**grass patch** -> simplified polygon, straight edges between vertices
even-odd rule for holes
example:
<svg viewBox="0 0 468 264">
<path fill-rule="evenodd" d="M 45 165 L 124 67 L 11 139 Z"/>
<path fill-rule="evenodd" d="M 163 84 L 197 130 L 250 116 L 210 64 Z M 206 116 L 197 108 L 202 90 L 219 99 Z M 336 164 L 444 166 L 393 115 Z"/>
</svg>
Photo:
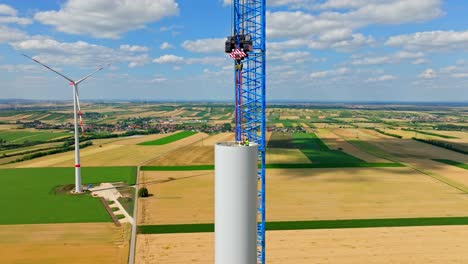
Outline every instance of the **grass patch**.
<svg viewBox="0 0 468 264">
<path fill-rule="evenodd" d="M 0 224 L 24 224 L 57 223 L 96 222 L 107 222 L 112 221 L 105 209 L 97 198 L 92 197 L 88 194 L 78 195 L 56 192 L 58 186 L 68 186 L 74 183 L 74 168 L 22 168 L 20 169 L 0 169 L 0 184 L 2 188 L 0 195 L 0 207 L 3 211 L 0 215 Z M 134 184 L 136 179 L 136 167 L 86 167 L 82 169 L 82 181 L 84 185 L 89 184 L 95 184 L 103 182 L 124 182 L 128 184 Z"/>
<path fill-rule="evenodd" d="M 464 169 L 468 170 L 468 164 L 463 163 L 455 161 L 444 159 L 432 159 L 435 161 L 443 163 L 450 165 L 451 165 Z"/>
<path fill-rule="evenodd" d="M 171 143 L 182 139 L 193 135 L 197 134 L 197 132 L 189 131 L 184 131 L 165 137 L 161 138 L 156 140 L 139 143 L 138 145 L 150 146 L 153 145 L 163 145 Z"/>
<path fill-rule="evenodd" d="M 126 187 L 122 188 L 119 188 L 119 190 L 122 195 L 123 196 L 117 199 L 131 217 L 132 215 L 133 217 L 134 207 L 134 202 L 135 192 L 135 188 L 131 187 Z"/>
<path fill-rule="evenodd" d="M 124 219 L 125 217 L 125 215 L 121 214 L 117 214 L 116 217 L 118 219 Z"/>
<path fill-rule="evenodd" d="M 214 170 L 214 165 L 191 165 L 189 166 L 144 166 L 140 167 L 140 170 L 145 171 L 183 171 L 202 170 Z"/>
<path fill-rule="evenodd" d="M 403 218 L 381 219 L 362 219 L 340 220 L 328 220 L 306 221 L 271 222 L 266 222 L 266 230 L 272 231 L 275 230 L 290 230 L 331 229 L 354 228 L 396 227 L 413 226 L 427 226 L 450 225 L 468 225 L 468 217 L 442 217 L 440 218 Z M 181 224 L 179 225 L 148 225 L 138 226 L 137 232 L 141 234 L 157 234 L 180 233 L 214 232 L 214 224 Z"/>
</svg>

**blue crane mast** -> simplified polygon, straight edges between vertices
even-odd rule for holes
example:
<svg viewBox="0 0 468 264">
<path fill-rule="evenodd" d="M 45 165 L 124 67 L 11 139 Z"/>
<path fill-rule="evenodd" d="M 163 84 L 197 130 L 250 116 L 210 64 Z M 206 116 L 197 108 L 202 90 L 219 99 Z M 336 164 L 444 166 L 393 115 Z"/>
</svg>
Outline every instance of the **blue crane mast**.
<svg viewBox="0 0 468 264">
<path fill-rule="evenodd" d="M 236 141 L 247 141 L 258 144 L 259 156 L 258 184 L 257 207 L 258 220 L 257 233 L 257 264 L 265 264 L 265 225 L 266 221 L 265 212 L 265 183 L 266 127 L 266 27 L 266 0 L 233 0 L 232 4 L 233 12 L 233 24 L 232 35 L 228 37 L 225 46 L 225 52 L 230 54 L 234 61 L 235 103 L 235 135 Z"/>
</svg>

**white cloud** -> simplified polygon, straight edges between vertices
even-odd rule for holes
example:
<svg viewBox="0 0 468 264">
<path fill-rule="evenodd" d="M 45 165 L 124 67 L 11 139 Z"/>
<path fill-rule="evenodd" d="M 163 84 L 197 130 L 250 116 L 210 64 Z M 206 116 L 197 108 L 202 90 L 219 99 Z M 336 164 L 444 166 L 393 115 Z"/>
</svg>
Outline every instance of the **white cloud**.
<svg viewBox="0 0 468 264">
<path fill-rule="evenodd" d="M 3 64 L 5 65 L 0 65 L 0 70 L 6 71 L 9 72 L 34 72 L 38 71 L 38 67 L 36 65 L 28 64 Z"/>
<path fill-rule="evenodd" d="M 305 51 L 294 51 L 290 52 L 267 52 L 267 60 L 270 61 L 281 61 L 290 63 L 304 63 L 304 62 L 312 60 L 311 54 L 309 52 Z"/>
<path fill-rule="evenodd" d="M 292 7 L 296 7 L 304 6 L 304 0 L 269 0 L 265 2 L 267 2 L 267 6 L 280 6 L 289 5 Z M 232 0 L 221 0 L 223 1 L 223 5 L 228 6 L 232 4 Z"/>
<path fill-rule="evenodd" d="M 134 45 L 120 45 L 120 49 L 125 51 L 134 52 L 145 52 L 149 51 L 149 48 L 144 46 Z"/>
<path fill-rule="evenodd" d="M 168 81 L 168 79 L 164 77 L 160 76 L 154 78 L 149 82 L 154 83 L 160 83 Z"/>
<path fill-rule="evenodd" d="M 309 40 L 305 39 L 295 38 L 297 39 L 290 39 L 285 41 L 279 42 L 267 42 L 267 50 L 273 50 L 277 51 L 284 50 L 289 50 L 304 47 L 308 45 Z"/>
<path fill-rule="evenodd" d="M 437 73 L 432 69 L 431 68 L 427 69 L 422 73 L 418 76 L 419 78 L 426 79 L 432 79 L 437 77 Z"/>
<path fill-rule="evenodd" d="M 188 40 L 187 40 L 182 43 L 182 47 L 187 50 L 192 52 L 201 53 L 220 53 L 224 52 L 224 47 L 225 39 L 223 38 L 206 38 L 208 39 Z"/>
<path fill-rule="evenodd" d="M 392 75 L 383 75 L 381 76 L 367 79 L 365 82 L 380 82 L 389 81 L 397 79 L 398 78 Z"/>
<path fill-rule="evenodd" d="M 455 73 L 451 75 L 451 77 L 456 78 L 468 78 L 468 73 Z"/>
<path fill-rule="evenodd" d="M 424 1 L 416 0 L 389 0 L 387 1 L 371 1 L 368 4 L 360 6 L 356 9 L 348 12 L 323 12 L 317 15 L 310 14 L 300 11 L 291 11 L 267 12 L 267 19 L 269 26 L 267 29 L 268 36 L 272 38 L 297 37 L 309 37 L 313 35 L 322 35 L 329 31 L 340 31 L 347 32 L 373 24 L 400 24 L 412 22 L 419 22 L 426 21 L 441 16 L 443 13 L 441 9 L 442 4 L 441 0 L 428 0 Z"/>
<path fill-rule="evenodd" d="M 122 62 L 129 63 L 129 67 L 143 66 L 150 61 L 148 54 L 144 54 L 134 55 L 133 53 L 119 49 L 114 49 L 100 45 L 92 44 L 83 41 L 71 42 L 62 42 L 43 36 L 33 36 L 26 39 L 10 43 L 12 47 L 18 50 L 36 54 L 35 57 L 46 63 L 62 65 L 71 65 L 83 67 L 93 67 L 106 64 L 111 62 L 116 63 Z"/>
<path fill-rule="evenodd" d="M 9 6 L 4 4 L 0 4 L 0 23 L 4 24 L 13 23 L 23 25 L 27 25 L 32 23 L 31 19 L 18 17 L 17 14 L 17 10 Z"/>
<path fill-rule="evenodd" d="M 375 42 L 372 36 L 367 37 L 361 34 L 353 34 L 348 38 L 335 41 L 331 40 L 331 39 L 326 41 L 322 40 L 315 41 L 311 41 L 308 46 L 312 49 L 327 49 L 331 48 L 340 51 L 349 51 L 366 46 L 371 45 Z"/>
<path fill-rule="evenodd" d="M 211 57 L 194 58 L 190 58 L 186 60 L 186 64 L 197 64 L 208 65 L 221 66 L 226 64 L 227 62 L 228 64 L 228 58 L 225 56 L 212 56 L 214 57 L 209 56 Z M 231 61 L 233 60 L 231 59 L 230 59 Z"/>
<path fill-rule="evenodd" d="M 310 74 L 310 77 L 313 79 L 319 79 L 324 78 L 341 76 L 345 75 L 351 71 L 347 68 L 337 68 L 339 69 L 325 71 L 315 72 Z"/>
<path fill-rule="evenodd" d="M 429 52 L 440 51 L 468 50 L 468 31 L 430 31 L 428 32 L 418 32 L 413 34 L 393 36 L 389 38 L 385 44 L 389 46 L 396 47 L 402 47 L 408 50 L 420 50 Z"/>
<path fill-rule="evenodd" d="M 423 64 L 420 62 L 425 62 L 425 59 L 422 58 L 425 56 L 424 53 L 420 52 L 414 52 L 400 51 L 393 54 L 385 56 L 371 57 L 361 58 L 355 59 L 350 63 L 353 65 L 375 65 L 388 64 L 399 63 L 405 60 L 412 59 L 418 59 L 423 61 L 419 61 L 419 64 Z M 414 63 L 412 64 L 418 64 L 416 63 L 412 62 Z"/>
<path fill-rule="evenodd" d="M 8 42 L 21 40 L 27 38 L 27 34 L 24 32 L 20 30 L 4 26 L 0 25 L 0 43 L 4 42 Z"/>
<path fill-rule="evenodd" d="M 167 55 L 162 55 L 162 56 L 153 60 L 153 62 L 160 64 L 180 64 L 184 63 L 184 58 L 182 57 L 170 54 L 165 54 Z"/>
<path fill-rule="evenodd" d="M 173 48 L 173 47 L 170 43 L 166 42 L 163 42 L 160 46 L 160 48 L 161 50 L 165 50 Z"/>
<path fill-rule="evenodd" d="M 190 65 L 195 64 L 220 66 L 226 63 L 227 63 L 227 58 L 223 56 L 212 57 L 190 58 L 185 58 L 183 57 L 170 54 L 166 54 L 161 56 L 160 57 L 153 60 L 154 63 L 163 64 L 167 64 L 184 65 L 182 64 Z"/>
<path fill-rule="evenodd" d="M 70 34 L 78 34 L 89 35 L 98 38 L 119 38 L 122 33 L 133 30 L 144 28 L 145 24 L 154 22 L 164 17 L 178 15 L 178 4 L 173 0 L 119 0 L 121 1 L 109 0 L 83 1 L 77 0 L 68 0 L 59 11 L 45 11 L 36 13 L 34 18 L 44 24 L 54 26 L 58 31 Z"/>
<path fill-rule="evenodd" d="M 0 15 L 5 15 L 16 16 L 18 11 L 13 8 L 5 4 L 0 4 Z"/>
<path fill-rule="evenodd" d="M 374 2 L 376 1 L 368 0 L 329 0 L 322 4 L 315 5 L 314 8 L 319 9 L 345 9 L 362 7 L 363 6 L 370 3 Z"/>
<path fill-rule="evenodd" d="M 412 64 L 417 65 L 426 64 L 430 62 L 426 59 L 424 58 L 419 58 L 417 59 L 413 61 L 412 60 Z"/>
</svg>

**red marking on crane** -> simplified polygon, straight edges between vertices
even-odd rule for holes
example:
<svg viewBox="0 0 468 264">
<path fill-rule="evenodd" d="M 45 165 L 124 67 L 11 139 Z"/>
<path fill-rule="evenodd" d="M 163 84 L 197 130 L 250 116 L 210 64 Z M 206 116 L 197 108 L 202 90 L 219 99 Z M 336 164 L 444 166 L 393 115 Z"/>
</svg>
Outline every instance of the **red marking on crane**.
<svg viewBox="0 0 468 264">
<path fill-rule="evenodd" d="M 76 168 L 80 168 L 82 166 L 80 164 L 76 164 L 75 167 Z"/>
<path fill-rule="evenodd" d="M 234 51 L 230 53 L 230 57 L 236 60 L 241 60 L 243 58 L 247 57 L 247 54 L 241 50 L 239 49 L 235 49 Z"/>
</svg>

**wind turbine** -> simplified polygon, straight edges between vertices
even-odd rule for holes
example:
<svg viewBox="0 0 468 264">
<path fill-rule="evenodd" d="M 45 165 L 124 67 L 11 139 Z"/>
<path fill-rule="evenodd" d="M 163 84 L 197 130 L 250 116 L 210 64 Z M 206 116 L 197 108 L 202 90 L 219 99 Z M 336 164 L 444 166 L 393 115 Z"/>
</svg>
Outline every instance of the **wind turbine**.
<svg viewBox="0 0 468 264">
<path fill-rule="evenodd" d="M 59 75 L 69 81 L 69 85 L 73 87 L 73 95 L 74 117 L 74 126 L 75 148 L 75 193 L 82 193 L 81 174 L 80 155 L 79 144 L 78 123 L 78 119 L 79 119 L 82 132 L 84 132 L 81 109 L 80 106 L 79 101 L 78 84 L 82 82 L 103 69 L 105 68 L 103 66 L 92 73 L 82 78 L 77 81 L 71 79 L 48 66 L 29 56 L 22 54 L 24 56 L 43 66 L 53 72 Z"/>
</svg>

